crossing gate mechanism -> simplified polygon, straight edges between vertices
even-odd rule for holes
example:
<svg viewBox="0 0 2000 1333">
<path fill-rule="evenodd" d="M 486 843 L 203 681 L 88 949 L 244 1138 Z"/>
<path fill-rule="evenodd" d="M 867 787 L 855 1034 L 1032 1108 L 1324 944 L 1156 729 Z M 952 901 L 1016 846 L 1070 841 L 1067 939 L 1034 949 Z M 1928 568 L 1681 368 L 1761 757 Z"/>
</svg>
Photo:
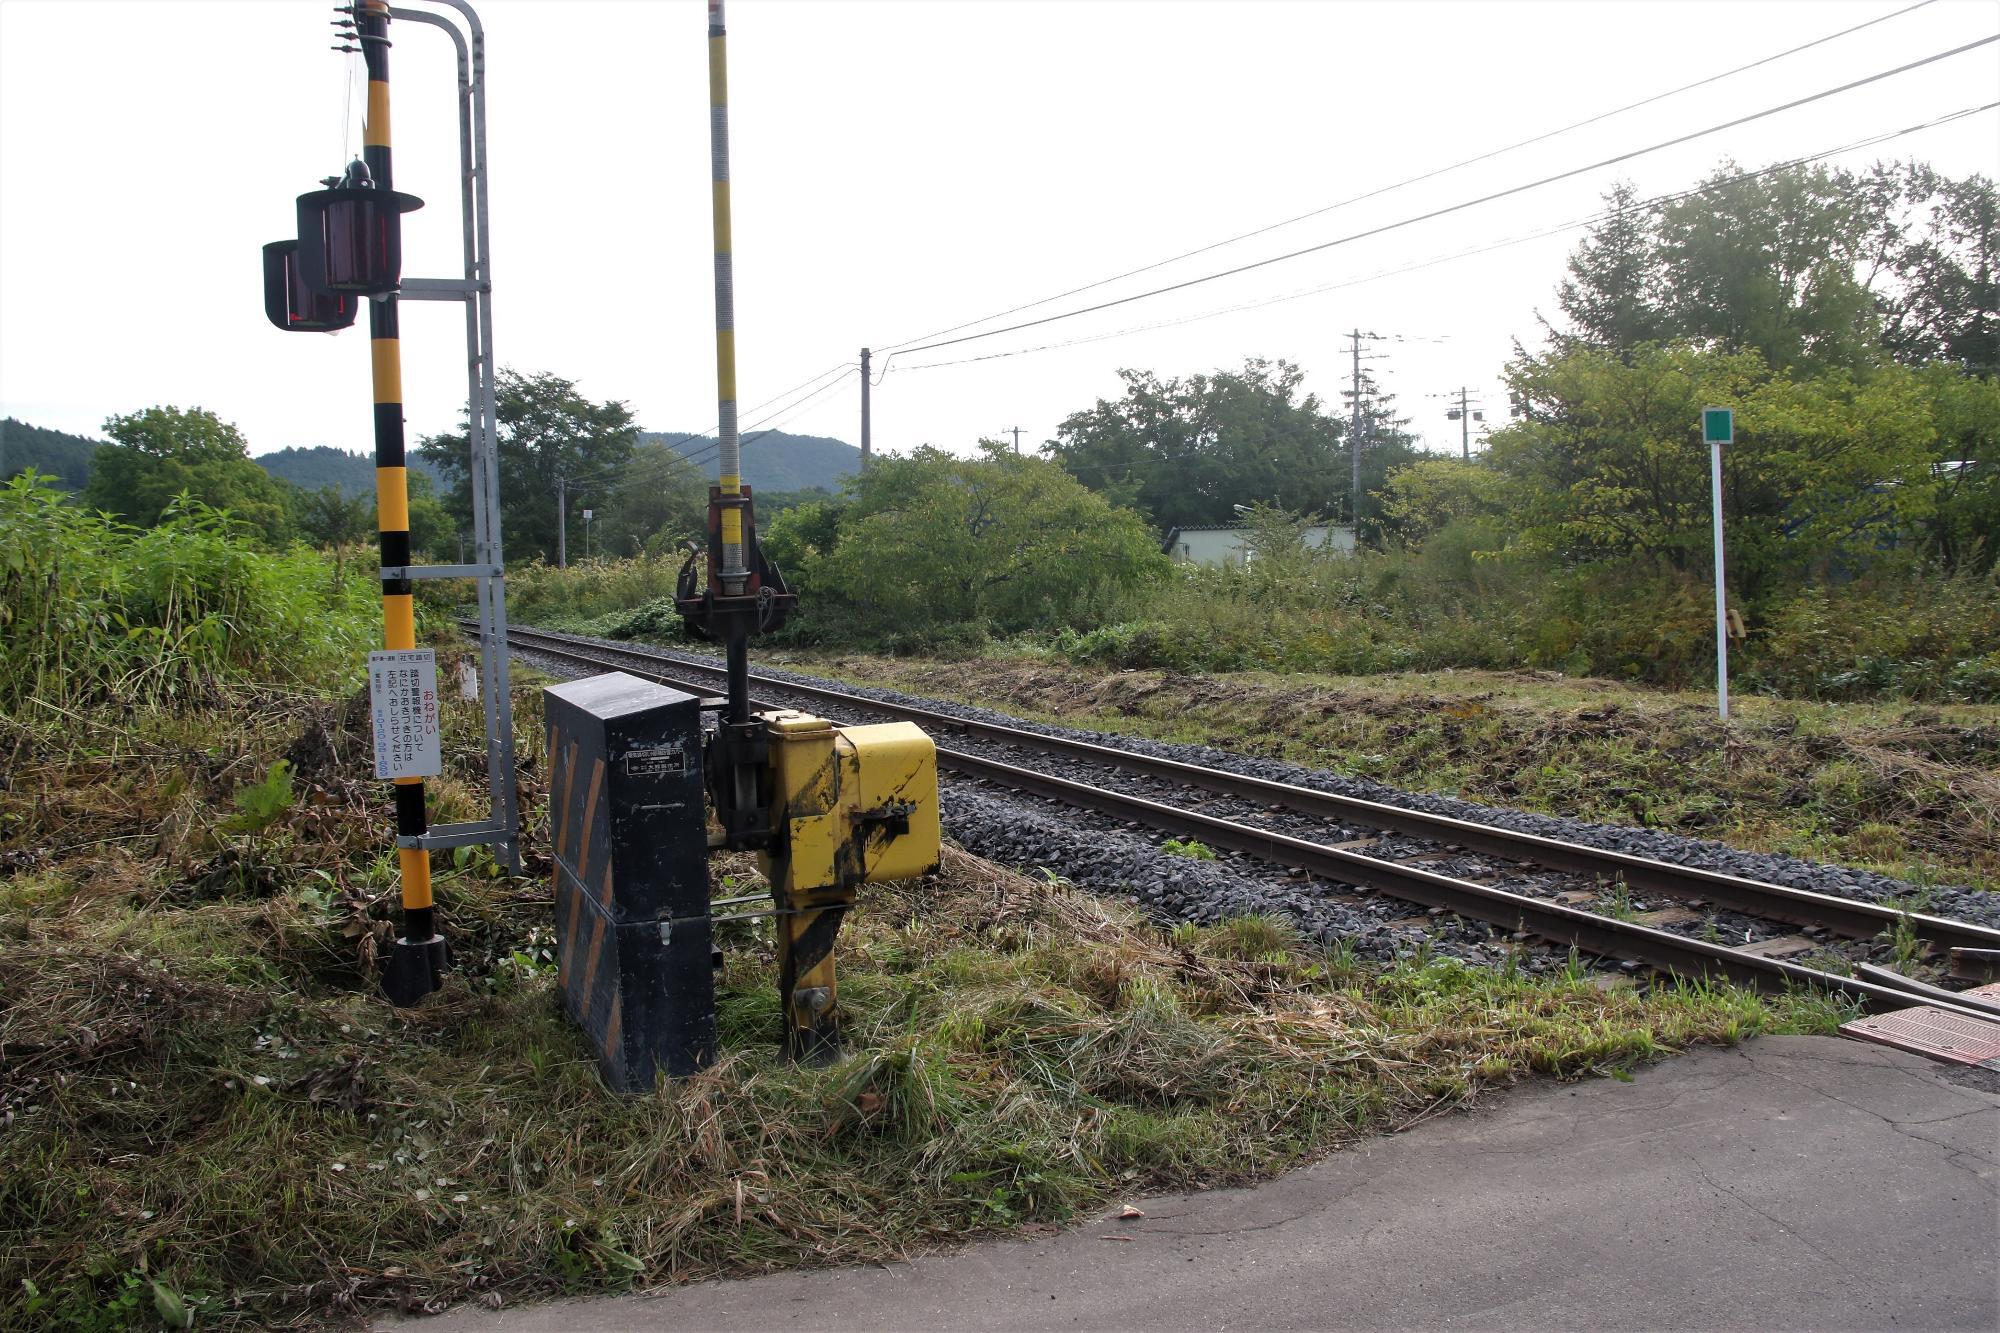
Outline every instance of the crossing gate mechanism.
<svg viewBox="0 0 2000 1333">
<path fill-rule="evenodd" d="M 708 2 L 720 455 L 710 500 L 705 562 L 698 546 L 683 571 L 676 603 L 690 636 L 721 644 L 728 663 L 727 697 L 709 700 L 614 673 L 547 689 L 555 918 L 562 1003 L 592 1041 L 608 1085 L 633 1092 L 701 1068 L 716 1057 L 714 925 L 719 921 L 775 917 L 785 1048 L 799 1058 L 830 1059 L 841 1041 L 832 944 L 861 884 L 917 876 L 936 868 L 940 841 L 935 745 L 912 723 L 843 727 L 796 711 L 751 712 L 747 641 L 782 624 L 797 600 L 759 548 L 749 487 L 742 484 L 736 406 L 723 2 Z M 477 593 L 491 810 L 488 819 L 430 828 L 423 777 L 436 767 L 392 766 L 403 927 L 383 968 L 382 990 L 393 1003 L 409 1006 L 440 986 L 451 961 L 430 890 L 431 851 L 486 842 L 512 870 L 520 871 L 499 505 L 485 132 L 483 28 L 467 0 L 428 0 L 454 10 L 465 23 L 375 0 L 336 6 L 337 50 L 362 55 L 369 79 L 362 156 L 295 202 L 296 235 L 263 247 L 266 318 L 284 332 L 336 332 L 369 315 L 385 658 L 417 657 L 412 589 L 419 578 L 471 578 Z M 400 301 L 453 300 L 464 303 L 474 564 L 420 566 L 411 552 L 400 360 Z M 443 29 L 458 51 L 463 278 L 406 280 L 401 273 L 401 220 L 422 202 L 392 188 L 388 24 L 395 18 Z M 715 849 L 754 850 L 772 893 L 769 909 L 731 912 L 754 899 L 710 900 L 708 854 Z"/>
<path fill-rule="evenodd" d="M 940 835 L 935 745 L 912 723 L 843 727 L 793 710 L 751 712 L 747 641 L 782 624 L 798 601 L 759 547 L 750 488 L 742 484 L 737 417 L 723 2 L 708 0 L 708 36 L 719 444 L 717 484 L 710 489 L 706 542 L 693 544 L 677 585 L 676 606 L 689 637 L 723 646 L 727 668 L 726 697 L 706 700 L 614 673 L 548 688 L 557 930 L 563 1004 L 591 1037 L 609 1086 L 634 1092 L 650 1087 L 658 1074 L 689 1074 L 711 1059 L 715 1048 L 713 927 L 719 921 L 774 917 L 785 1050 L 796 1058 L 830 1060 L 839 1050 L 840 1024 L 833 960 L 834 939 L 862 884 L 922 875 L 938 864 Z M 733 912 L 759 898 L 709 900 L 707 853 L 754 849 L 772 897 L 768 909 Z"/>
<path fill-rule="evenodd" d="M 731 787 L 744 771 L 708 767 L 718 754 L 719 729 L 703 732 L 702 718 L 724 704 L 614 672 L 548 687 L 544 691 L 551 773 L 550 825 L 559 983 L 564 1008 L 592 1041 L 606 1085 L 621 1091 L 645 1091 L 659 1078 L 690 1075 L 712 1061 L 717 1045 L 713 969 L 721 964 L 714 924 L 768 915 L 775 920 L 785 1051 L 796 1058 L 824 1061 L 838 1053 L 841 1033 L 832 944 L 861 884 L 917 877 L 937 868 L 940 842 L 935 746 L 911 723 L 842 727 L 804 713 L 781 709 L 755 715 L 765 757 L 747 776 L 761 797 L 767 831 L 751 839 L 770 888 L 770 907 L 743 911 L 762 896 L 710 901 L 708 855 L 742 840 L 709 831 L 709 804 L 718 786 Z"/>
</svg>

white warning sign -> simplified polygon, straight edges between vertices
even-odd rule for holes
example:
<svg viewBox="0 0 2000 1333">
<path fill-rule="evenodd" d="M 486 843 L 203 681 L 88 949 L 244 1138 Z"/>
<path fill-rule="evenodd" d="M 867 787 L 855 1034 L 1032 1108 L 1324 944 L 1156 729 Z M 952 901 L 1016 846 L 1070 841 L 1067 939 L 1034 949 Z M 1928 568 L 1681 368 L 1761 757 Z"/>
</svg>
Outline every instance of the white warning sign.
<svg viewBox="0 0 2000 1333">
<path fill-rule="evenodd" d="M 441 772 L 438 689 L 435 655 L 432 649 L 370 652 L 369 675 L 375 749 L 375 776 L 382 779 L 435 776 Z"/>
</svg>

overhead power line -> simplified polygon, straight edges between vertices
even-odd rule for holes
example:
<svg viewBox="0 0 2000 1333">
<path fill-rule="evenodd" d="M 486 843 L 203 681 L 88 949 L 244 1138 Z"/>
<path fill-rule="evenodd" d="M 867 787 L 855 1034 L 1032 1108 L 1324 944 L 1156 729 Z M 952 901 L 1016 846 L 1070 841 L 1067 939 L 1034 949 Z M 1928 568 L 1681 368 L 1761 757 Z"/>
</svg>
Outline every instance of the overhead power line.
<svg viewBox="0 0 2000 1333">
<path fill-rule="evenodd" d="M 1690 142 L 1888 79 L 2000 41 L 1998 33 L 1809 95 L 1577 167 L 1313 245 L 1134 294 L 998 328 L 902 349 L 908 354 L 984 339 L 1128 304 L 1204 284 L 1348 244 L 1490 203 Z"/>
<path fill-rule="evenodd" d="M 1784 59 L 1926 7 L 1936 0 L 1918 0 L 1914 4 L 1756 60 L 1528 138 L 1245 232 L 1154 262 L 998 312 L 883 347 L 889 353 L 951 333 L 999 319 L 1151 271 L 1365 201 L 1516 151 Z"/>
<path fill-rule="evenodd" d="M 670 452 L 666 458 L 646 459 L 631 463 L 620 469 L 606 469 L 581 476 L 566 476 L 564 480 L 568 491 L 578 495 L 594 489 L 617 489 L 637 482 L 664 481 L 684 471 L 699 471 L 682 455 Z"/>
<path fill-rule="evenodd" d="M 743 415 L 747 417 L 831 375 L 854 369 L 855 362 L 840 362 L 782 392 L 744 410 Z M 573 487 L 611 483 L 623 484 L 632 474 L 630 469 L 604 471 L 568 479 L 568 484 Z M 678 453 L 668 465 L 670 469 L 684 463 L 699 468 L 704 458 L 712 458 L 719 450 L 718 444 L 712 443 L 689 453 Z M 690 441 L 714 436 L 718 427 L 711 427 L 707 431 L 684 433 L 673 438 L 654 442 L 672 449 Z M 795 404 L 788 404 L 777 411 L 785 411 Z"/>
<path fill-rule="evenodd" d="M 607 471 L 585 477 L 565 479 L 569 490 L 580 491 L 589 486 L 623 487 L 636 481 L 665 480 L 684 470 L 700 474 L 705 470 L 704 463 L 714 457 L 719 450 L 718 444 L 710 444 L 691 453 L 676 453 L 665 459 L 653 460 L 618 471 Z M 836 379 L 813 393 L 744 426 L 741 442 L 744 447 L 775 432 L 796 416 L 812 400 L 842 383 L 842 379 Z M 779 418 L 767 429 L 752 429 L 775 418 Z M 679 442 L 702 437 L 696 434 L 680 436 Z"/>
<path fill-rule="evenodd" d="M 754 430 L 754 434 L 746 434 L 743 441 L 746 445 L 776 432 L 784 425 L 797 418 L 800 412 L 813 400 L 841 384 L 844 380 L 836 380 L 817 391 L 759 420 L 750 423 L 746 430 Z M 705 461 L 701 454 L 690 455 L 699 461 Z M 704 451 L 709 456 L 713 456 L 713 450 Z M 761 426 L 767 427 L 763 429 L 754 429 Z"/>
<path fill-rule="evenodd" d="M 1385 270 L 1182 316 L 1087 336 L 1016 349 L 901 367 L 903 373 L 963 365 L 1094 343 L 1195 322 L 1287 302 L 1405 274 L 1515 246 L 1602 222 L 1623 214 L 1656 208 L 1665 204 L 1720 191 L 1771 174 L 1878 145 L 1999 108 L 2000 100 L 1955 111 L 1913 126 L 1879 133 L 1816 153 L 1786 160 L 1709 183 L 1640 200 L 1625 208 L 1606 210 L 1517 236 Z"/>
<path fill-rule="evenodd" d="M 758 432 L 757 439 L 773 433 L 786 422 L 795 419 L 801 409 L 810 402 L 844 383 L 846 375 L 842 374 L 810 393 L 768 413 L 761 419 L 749 422 L 743 429 L 748 430 L 783 417 L 767 429 Z M 685 456 L 699 464 L 719 451 L 719 446 L 706 446 Z M 843 371 L 855 369 L 855 365 L 851 363 L 842 367 Z"/>
</svg>

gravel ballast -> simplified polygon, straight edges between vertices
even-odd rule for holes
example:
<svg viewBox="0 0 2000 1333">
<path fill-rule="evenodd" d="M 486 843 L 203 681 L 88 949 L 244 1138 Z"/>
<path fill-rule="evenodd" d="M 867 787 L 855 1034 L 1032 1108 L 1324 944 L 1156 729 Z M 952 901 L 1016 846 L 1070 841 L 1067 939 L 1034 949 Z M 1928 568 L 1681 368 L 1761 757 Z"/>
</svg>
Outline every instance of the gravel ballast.
<svg viewBox="0 0 2000 1333">
<path fill-rule="evenodd" d="M 1195 921 L 1251 910 L 1290 916 L 1316 938 L 1347 938 L 1371 957 L 1424 938 L 1435 951 L 1475 950 L 1483 962 L 1504 951 L 1474 926 L 1463 940 L 1442 939 L 1436 929 L 1387 931 L 1386 921 L 1417 910 L 1393 903 L 1376 919 L 1377 900 L 1363 900 L 1364 910 L 1329 900 L 1323 886 L 1308 886 L 1262 866 L 1194 861 L 1159 851 L 1157 839 L 1073 810 L 1045 814 L 1034 800 L 949 782 L 945 806 L 948 829 L 972 852 L 1007 864 L 1049 867 L 1085 887 L 1129 894 L 1163 915 Z M 1014 728 L 1368 800 L 1866 902 L 1908 906 L 1937 915 L 2000 928 L 2000 896 L 1955 886 L 1921 886 L 1868 871 L 1738 848 L 1667 832 L 1492 807 L 1452 797 L 1404 791 L 1371 780 L 1210 748 L 1051 725 L 987 709 L 760 665 L 758 675 Z M 652 645 L 572 636 L 608 648 L 653 651 L 710 667 L 715 659 Z"/>
</svg>

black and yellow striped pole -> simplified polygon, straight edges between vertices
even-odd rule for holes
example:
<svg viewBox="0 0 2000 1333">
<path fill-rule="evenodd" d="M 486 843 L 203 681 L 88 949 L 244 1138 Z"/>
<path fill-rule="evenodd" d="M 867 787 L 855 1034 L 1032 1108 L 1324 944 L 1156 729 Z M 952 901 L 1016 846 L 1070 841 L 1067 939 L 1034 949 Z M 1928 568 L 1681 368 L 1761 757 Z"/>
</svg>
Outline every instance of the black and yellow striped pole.
<svg viewBox="0 0 2000 1333">
<path fill-rule="evenodd" d="M 374 423 L 384 647 L 392 651 L 416 648 L 406 465 L 397 296 L 392 290 L 369 300 Z M 428 850 L 410 843 L 427 831 L 425 784 L 421 777 L 393 778 L 403 927 L 384 966 L 383 991 L 393 1003 L 408 1006 L 439 987 L 448 964 L 444 942 L 436 929 Z M 393 190 L 389 82 L 388 3 L 384 0 L 360 0 L 355 9 L 368 80 L 362 158 L 376 189 Z"/>
</svg>

